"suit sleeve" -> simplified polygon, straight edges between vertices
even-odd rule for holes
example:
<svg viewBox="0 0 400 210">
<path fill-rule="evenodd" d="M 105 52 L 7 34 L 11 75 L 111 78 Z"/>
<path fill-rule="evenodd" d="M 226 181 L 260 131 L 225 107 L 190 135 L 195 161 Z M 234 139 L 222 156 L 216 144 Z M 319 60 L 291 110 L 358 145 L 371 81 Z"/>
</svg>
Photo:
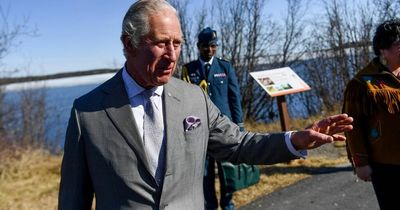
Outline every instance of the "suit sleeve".
<svg viewBox="0 0 400 210">
<path fill-rule="evenodd" d="M 241 129 L 242 130 L 244 129 L 243 118 L 243 113 L 241 103 L 240 87 L 239 86 L 235 71 L 235 70 L 230 63 L 229 66 L 227 73 L 228 73 L 228 93 L 229 105 L 232 117 L 232 121 L 238 125 Z"/>
<path fill-rule="evenodd" d="M 261 133 L 241 132 L 238 126 L 227 117 L 221 114 L 219 110 L 205 94 L 208 116 L 209 129 L 208 154 L 217 160 L 221 161 L 224 160 L 237 164 L 241 163 L 245 163 L 253 165 L 256 164 L 272 164 L 282 162 L 286 162 L 293 159 L 297 159 L 298 157 L 291 153 L 288 148 L 285 141 L 285 133 Z"/>
<path fill-rule="evenodd" d="M 71 111 L 71 115 L 69 120 L 64 147 L 64 154 L 61 169 L 61 177 L 59 194 L 58 207 L 59 210 L 68 210 L 75 209 L 90 210 L 91 208 L 93 197 L 93 191 L 86 160 L 84 144 L 81 133 L 78 113 L 74 106 Z"/>
</svg>

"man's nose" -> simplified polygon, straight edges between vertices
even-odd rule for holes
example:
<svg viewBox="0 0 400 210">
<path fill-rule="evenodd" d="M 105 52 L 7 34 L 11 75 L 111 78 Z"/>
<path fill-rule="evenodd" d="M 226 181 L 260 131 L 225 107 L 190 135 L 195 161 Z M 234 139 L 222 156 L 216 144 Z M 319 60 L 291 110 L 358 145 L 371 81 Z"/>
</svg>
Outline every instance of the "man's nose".
<svg viewBox="0 0 400 210">
<path fill-rule="evenodd" d="M 176 61 L 178 57 L 179 49 L 178 50 L 179 46 L 176 50 L 175 47 L 172 45 L 174 44 L 170 44 L 166 46 L 166 48 L 165 57 L 169 59 L 171 62 L 175 62 Z"/>
</svg>

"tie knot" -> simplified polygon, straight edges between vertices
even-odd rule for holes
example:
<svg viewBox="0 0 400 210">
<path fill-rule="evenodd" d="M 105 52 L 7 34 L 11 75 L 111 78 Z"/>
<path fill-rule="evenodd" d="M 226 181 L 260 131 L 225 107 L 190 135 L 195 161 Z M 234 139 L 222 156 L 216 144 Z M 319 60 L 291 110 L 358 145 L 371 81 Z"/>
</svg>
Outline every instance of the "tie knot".
<svg viewBox="0 0 400 210">
<path fill-rule="evenodd" d="M 153 94 L 154 92 L 150 89 L 147 90 L 146 88 L 145 90 L 143 90 L 141 94 L 143 95 L 145 99 L 150 99 L 150 98 Z"/>
<path fill-rule="evenodd" d="M 208 63 L 207 62 L 204 66 L 206 70 L 209 70 L 211 65 Z"/>
</svg>

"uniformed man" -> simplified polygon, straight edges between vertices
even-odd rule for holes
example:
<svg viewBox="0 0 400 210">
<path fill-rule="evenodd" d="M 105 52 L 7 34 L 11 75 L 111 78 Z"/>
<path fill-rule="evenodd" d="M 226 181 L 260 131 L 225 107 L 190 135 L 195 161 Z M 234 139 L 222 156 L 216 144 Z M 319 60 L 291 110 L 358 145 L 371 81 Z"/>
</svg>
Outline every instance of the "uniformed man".
<svg viewBox="0 0 400 210">
<path fill-rule="evenodd" d="M 243 130 L 244 130 L 243 123 L 240 91 L 235 71 L 231 64 L 227 61 L 220 58 L 215 57 L 218 45 L 218 40 L 216 31 L 208 27 L 199 32 L 197 45 L 200 55 L 198 59 L 183 66 L 182 79 L 190 83 L 196 84 L 202 87 L 207 93 L 216 106 L 220 109 L 221 113 L 227 116 Z M 218 203 L 215 191 L 215 160 L 211 157 L 207 157 L 206 164 L 206 169 L 204 181 L 205 208 L 208 210 L 218 209 Z M 221 163 L 217 162 L 219 179 L 221 184 L 221 191 L 220 205 L 223 210 L 230 210 L 234 209 L 234 205 L 232 201 L 232 197 L 234 192 L 227 189 L 223 180 L 223 171 L 221 167 Z"/>
</svg>

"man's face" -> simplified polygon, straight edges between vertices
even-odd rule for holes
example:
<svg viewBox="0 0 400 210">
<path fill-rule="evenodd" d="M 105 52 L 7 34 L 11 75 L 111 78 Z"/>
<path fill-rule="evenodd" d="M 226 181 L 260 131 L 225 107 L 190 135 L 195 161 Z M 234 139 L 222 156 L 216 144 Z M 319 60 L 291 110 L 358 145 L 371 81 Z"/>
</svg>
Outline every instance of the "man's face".
<svg viewBox="0 0 400 210">
<path fill-rule="evenodd" d="M 149 34 L 145 36 L 137 49 L 128 50 L 128 60 L 127 58 L 128 71 L 141 86 L 147 88 L 164 85 L 168 82 L 174 71 L 181 51 L 182 35 L 179 20 L 173 12 L 169 11 L 160 12 L 150 16 L 149 19 L 150 30 Z"/>
<path fill-rule="evenodd" d="M 200 54 L 200 58 L 205 61 L 209 61 L 215 54 L 217 49 L 217 45 L 216 44 L 200 43 L 198 47 L 199 49 Z"/>
</svg>

